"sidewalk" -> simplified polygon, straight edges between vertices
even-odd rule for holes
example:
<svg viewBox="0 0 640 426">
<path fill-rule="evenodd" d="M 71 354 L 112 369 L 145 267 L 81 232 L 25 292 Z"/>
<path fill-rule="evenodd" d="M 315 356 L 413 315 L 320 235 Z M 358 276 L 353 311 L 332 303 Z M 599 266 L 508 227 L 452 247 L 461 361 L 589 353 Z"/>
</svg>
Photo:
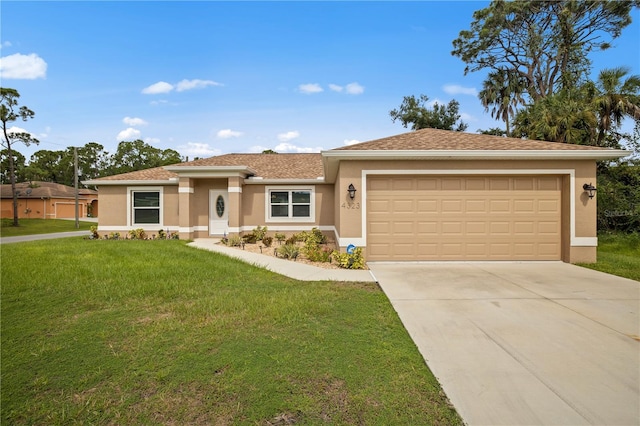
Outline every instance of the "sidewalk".
<svg viewBox="0 0 640 426">
<path fill-rule="evenodd" d="M 369 270 L 327 269 L 287 260 L 227 247 L 218 243 L 220 239 L 206 238 L 199 238 L 188 244 L 189 246 L 216 252 L 238 259 L 247 263 L 262 267 L 276 273 L 299 280 L 306 281 L 337 281 L 360 282 L 376 282 L 376 280 Z"/>
</svg>

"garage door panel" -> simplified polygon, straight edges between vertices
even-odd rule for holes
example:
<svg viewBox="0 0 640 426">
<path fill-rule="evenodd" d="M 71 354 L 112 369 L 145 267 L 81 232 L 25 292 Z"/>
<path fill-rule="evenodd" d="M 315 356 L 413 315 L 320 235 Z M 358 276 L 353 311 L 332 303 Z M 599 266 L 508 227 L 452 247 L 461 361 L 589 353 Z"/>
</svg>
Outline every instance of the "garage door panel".
<svg viewBox="0 0 640 426">
<path fill-rule="evenodd" d="M 368 260 L 559 260 L 561 252 L 561 180 L 555 176 L 532 177 L 441 177 L 401 178 L 396 182 L 396 177 L 379 176 L 370 178 L 367 192 Z M 388 188 L 404 188 L 404 191 L 389 191 Z"/>
</svg>

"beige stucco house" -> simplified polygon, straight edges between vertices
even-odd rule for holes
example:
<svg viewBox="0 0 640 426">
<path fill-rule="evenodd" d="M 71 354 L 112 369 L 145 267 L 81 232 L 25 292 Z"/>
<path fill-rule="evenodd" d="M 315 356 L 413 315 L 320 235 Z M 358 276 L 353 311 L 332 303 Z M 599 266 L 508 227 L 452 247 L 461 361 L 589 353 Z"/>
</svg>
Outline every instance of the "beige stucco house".
<svg viewBox="0 0 640 426">
<path fill-rule="evenodd" d="M 47 219 L 64 219 L 75 218 L 76 195 L 75 188 L 53 182 L 33 181 L 16 183 L 16 187 L 18 202 L 18 218 Z M 94 217 L 98 216 L 98 191 L 82 188 L 78 192 L 78 212 L 79 218 Z M 2 218 L 13 218 L 13 195 L 10 184 L 2 184 L 0 188 L 0 209 Z"/>
<path fill-rule="evenodd" d="M 295 232 L 316 227 L 333 237 L 342 250 L 351 244 L 363 248 L 366 260 L 374 261 L 477 260 L 561 260 L 567 262 L 594 262 L 596 257 L 596 198 L 590 198 L 584 184 L 596 185 L 596 161 L 614 159 L 627 155 L 628 151 L 428 129 L 424 129 L 314 154 L 229 154 L 147 170 L 106 177 L 84 183 L 98 186 L 102 206 L 98 228 L 100 233 L 121 232 L 136 228 L 177 231 L 183 239 L 212 237 L 249 232 L 257 226 L 267 226 L 270 232 Z"/>
</svg>

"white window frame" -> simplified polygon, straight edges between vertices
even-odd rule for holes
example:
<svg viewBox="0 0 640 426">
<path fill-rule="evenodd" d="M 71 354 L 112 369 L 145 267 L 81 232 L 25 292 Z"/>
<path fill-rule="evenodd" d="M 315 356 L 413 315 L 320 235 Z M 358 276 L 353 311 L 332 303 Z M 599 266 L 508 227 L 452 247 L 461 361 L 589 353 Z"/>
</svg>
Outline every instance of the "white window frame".
<svg viewBox="0 0 640 426">
<path fill-rule="evenodd" d="M 127 187 L 127 225 L 130 227 L 141 228 L 147 230 L 156 230 L 164 227 L 163 210 L 164 210 L 163 191 L 164 187 L 141 186 L 143 187 Z M 135 223 L 135 210 L 133 200 L 133 194 L 137 192 L 159 192 L 159 223 Z"/>
<path fill-rule="evenodd" d="M 265 186 L 265 222 L 274 222 L 305 223 L 310 223 L 315 222 L 315 186 Z M 289 192 L 288 205 L 288 217 L 272 217 L 271 212 L 271 192 Z M 293 201 L 292 192 L 303 192 L 309 192 L 310 196 L 310 206 L 309 204 L 310 214 L 308 217 L 293 217 Z"/>
</svg>

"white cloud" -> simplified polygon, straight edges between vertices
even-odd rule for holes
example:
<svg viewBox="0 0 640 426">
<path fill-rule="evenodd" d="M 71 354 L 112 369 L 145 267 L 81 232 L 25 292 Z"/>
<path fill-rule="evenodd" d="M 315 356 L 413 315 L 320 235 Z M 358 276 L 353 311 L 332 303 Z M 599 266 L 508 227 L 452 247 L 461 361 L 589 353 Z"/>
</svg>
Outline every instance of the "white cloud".
<svg viewBox="0 0 640 426">
<path fill-rule="evenodd" d="M 0 59 L 0 77 L 6 79 L 29 79 L 31 80 L 46 77 L 47 63 L 35 53 L 27 55 L 17 53 L 1 58 Z"/>
<path fill-rule="evenodd" d="M 146 121 L 140 118 L 134 117 L 129 117 L 127 116 L 122 120 L 125 124 L 129 126 L 134 127 L 144 126 L 148 124 Z"/>
<path fill-rule="evenodd" d="M 243 135 L 243 133 L 238 131 L 234 131 L 230 129 L 224 129 L 217 132 L 217 137 L 223 139 L 235 138 L 239 137 Z"/>
<path fill-rule="evenodd" d="M 346 85 L 346 92 L 347 94 L 358 95 L 363 93 L 365 88 L 356 82 L 354 82 Z"/>
<path fill-rule="evenodd" d="M 461 111 L 460 116 L 461 120 L 468 122 L 473 121 L 478 121 L 478 119 L 474 116 L 470 114 L 462 112 Z"/>
<path fill-rule="evenodd" d="M 274 149 L 274 151 L 284 153 L 316 153 L 322 151 L 322 147 L 317 147 L 313 148 L 309 147 L 301 147 L 284 142 L 277 145 Z"/>
<path fill-rule="evenodd" d="M 347 86 L 342 86 L 335 84 L 329 84 L 329 89 L 335 92 L 341 93 L 343 92 L 347 94 L 356 95 L 362 94 L 364 91 L 364 87 L 357 82 L 353 82 L 346 85 Z"/>
<path fill-rule="evenodd" d="M 168 104 L 170 102 L 167 100 L 153 100 L 155 101 L 151 101 L 150 104 L 155 106 L 156 105 Z"/>
<path fill-rule="evenodd" d="M 209 86 L 222 86 L 222 84 L 211 80 L 202 80 L 198 79 L 188 80 L 185 79 L 176 84 L 176 92 L 180 92 L 188 90 L 205 88 Z"/>
<path fill-rule="evenodd" d="M 144 142 L 151 145 L 156 144 L 158 144 L 162 141 L 158 138 L 148 137 L 144 139 Z"/>
<path fill-rule="evenodd" d="M 465 87 L 458 85 L 453 84 L 450 84 L 443 86 L 443 90 L 447 93 L 452 95 L 461 94 L 466 95 L 477 96 L 477 91 L 475 88 L 471 87 Z"/>
<path fill-rule="evenodd" d="M 143 89 L 142 92 L 144 94 L 158 94 L 171 92 L 174 88 L 174 86 L 166 82 L 162 81 L 155 83 Z"/>
<path fill-rule="evenodd" d="M 322 87 L 318 84 L 314 83 L 309 83 L 307 84 L 300 84 L 298 88 L 300 92 L 306 94 L 310 94 L 319 93 L 323 91 Z"/>
<path fill-rule="evenodd" d="M 181 145 L 177 147 L 177 151 L 182 155 L 192 157 L 208 157 L 222 154 L 219 149 L 213 148 L 208 144 L 204 143 L 193 142 L 189 142 L 185 145 Z"/>
<path fill-rule="evenodd" d="M 116 138 L 119 141 L 129 141 L 139 139 L 141 132 L 138 130 L 130 127 L 120 132 L 119 132 Z"/>
<path fill-rule="evenodd" d="M 15 126 L 13 126 L 8 129 L 7 130 L 7 134 L 28 133 L 26 134 L 33 136 L 33 134 L 26 130 L 22 128 Z"/>
<path fill-rule="evenodd" d="M 13 44 L 9 41 L 3 41 L 0 46 L 1 47 L 11 47 L 12 45 Z"/>
<path fill-rule="evenodd" d="M 344 145 L 346 146 L 353 145 L 359 143 L 360 143 L 360 141 L 355 139 L 349 140 L 345 139 L 343 142 Z"/>
<path fill-rule="evenodd" d="M 277 135 L 278 140 L 282 142 L 287 142 L 294 139 L 299 137 L 300 133 L 297 131 L 290 131 L 285 133 L 281 133 Z"/>
</svg>

